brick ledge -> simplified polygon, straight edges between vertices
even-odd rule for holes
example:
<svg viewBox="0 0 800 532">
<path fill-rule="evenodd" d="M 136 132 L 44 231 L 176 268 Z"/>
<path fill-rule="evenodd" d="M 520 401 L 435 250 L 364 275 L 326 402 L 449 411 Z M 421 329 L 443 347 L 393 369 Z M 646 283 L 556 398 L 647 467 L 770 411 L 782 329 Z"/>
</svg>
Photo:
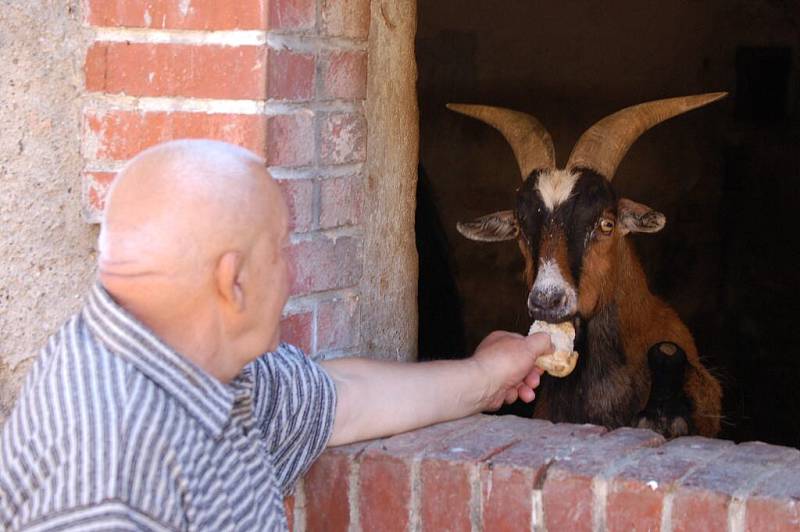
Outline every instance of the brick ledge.
<svg viewBox="0 0 800 532">
<path fill-rule="evenodd" d="M 609 530 L 800 530 L 800 451 L 756 442 L 734 444 L 728 441 L 688 437 L 667 442 L 651 431 L 626 428 L 609 431 L 597 426 L 558 424 L 509 416 L 479 415 L 384 439 L 330 449 L 316 462 L 287 503 L 294 530 L 568 530 L 572 531 Z"/>
</svg>

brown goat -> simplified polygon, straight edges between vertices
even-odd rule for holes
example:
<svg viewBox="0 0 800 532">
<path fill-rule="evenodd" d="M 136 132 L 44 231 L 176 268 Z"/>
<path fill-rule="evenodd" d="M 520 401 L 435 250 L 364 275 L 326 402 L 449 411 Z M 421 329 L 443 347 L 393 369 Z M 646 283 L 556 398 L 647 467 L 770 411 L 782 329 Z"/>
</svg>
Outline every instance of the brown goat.
<svg viewBox="0 0 800 532">
<path fill-rule="evenodd" d="M 496 107 L 449 104 L 448 108 L 478 119 L 498 129 L 511 145 L 524 179 L 513 210 L 497 212 L 457 226 L 465 237 L 483 242 L 517 239 L 526 264 L 525 275 L 529 290 L 527 305 L 532 318 L 553 323 L 571 320 L 577 329 L 575 348 L 581 356 L 573 373 L 562 379 L 544 376 L 533 416 L 558 421 L 601 424 L 608 427 L 631 426 L 649 427 L 669 437 L 693 433 L 714 437 L 720 429 L 721 387 L 700 361 L 693 337 L 673 309 L 650 292 L 644 273 L 627 234 L 657 232 L 666 224 L 664 215 L 634 201 L 618 197 L 611 184 L 616 168 L 634 141 L 648 129 L 664 120 L 724 97 L 725 92 L 647 102 L 607 116 L 584 133 L 572 151 L 565 169 L 556 169 L 553 144 L 545 128 L 532 116 Z"/>
</svg>

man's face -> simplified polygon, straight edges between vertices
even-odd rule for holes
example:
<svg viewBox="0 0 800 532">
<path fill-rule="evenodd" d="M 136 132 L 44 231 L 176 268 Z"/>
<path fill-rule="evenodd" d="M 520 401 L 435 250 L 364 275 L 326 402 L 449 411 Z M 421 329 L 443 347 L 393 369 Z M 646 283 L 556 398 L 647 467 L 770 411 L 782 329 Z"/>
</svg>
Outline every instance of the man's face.
<svg viewBox="0 0 800 532">
<path fill-rule="evenodd" d="M 277 348 L 280 338 L 279 324 L 283 308 L 289 296 L 290 284 L 290 272 L 288 252 L 288 211 L 281 195 L 274 182 L 269 181 L 265 196 L 265 214 L 259 221 L 259 228 L 251 254 L 247 259 L 245 281 L 249 286 L 244 287 L 245 291 L 247 319 L 254 332 L 254 341 L 259 355 Z"/>
</svg>

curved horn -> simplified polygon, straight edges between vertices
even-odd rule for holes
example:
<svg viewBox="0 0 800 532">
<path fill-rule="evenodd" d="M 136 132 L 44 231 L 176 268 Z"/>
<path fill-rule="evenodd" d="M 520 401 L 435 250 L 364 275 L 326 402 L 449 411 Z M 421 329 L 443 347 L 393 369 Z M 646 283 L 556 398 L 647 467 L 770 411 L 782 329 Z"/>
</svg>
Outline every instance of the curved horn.
<svg viewBox="0 0 800 532">
<path fill-rule="evenodd" d="M 548 132 L 536 118 L 527 114 L 503 108 L 479 105 L 457 104 L 448 103 L 446 108 L 477 119 L 497 129 L 505 138 L 511 146 L 520 169 L 523 181 L 537 168 L 544 168 L 551 169 L 555 167 L 555 154 L 552 140 Z"/>
<path fill-rule="evenodd" d="M 604 118 L 595 124 L 582 135 L 572 150 L 566 168 L 572 170 L 577 167 L 586 167 L 596 171 L 611 181 L 619 164 L 633 143 L 645 132 L 652 127 L 670 118 L 718 100 L 726 96 L 727 92 L 712 93 L 658 100 L 628 107 Z"/>
</svg>

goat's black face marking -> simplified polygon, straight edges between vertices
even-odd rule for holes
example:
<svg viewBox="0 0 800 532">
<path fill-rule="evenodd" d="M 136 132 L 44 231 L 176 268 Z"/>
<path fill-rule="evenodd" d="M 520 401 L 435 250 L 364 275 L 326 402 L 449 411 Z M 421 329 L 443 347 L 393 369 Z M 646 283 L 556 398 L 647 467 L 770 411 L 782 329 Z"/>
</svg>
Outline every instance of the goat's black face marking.
<svg viewBox="0 0 800 532">
<path fill-rule="evenodd" d="M 577 284 L 580 278 L 583 257 L 592 239 L 595 228 L 602 214 L 607 211 L 616 212 L 616 195 L 607 180 L 592 170 L 586 169 L 576 169 L 578 176 L 566 201 L 556 204 L 552 213 L 546 206 L 537 189 L 539 179 L 545 174 L 541 171 L 536 171 L 527 179 L 518 193 L 515 212 L 523 235 L 531 252 L 532 260 L 538 261 L 540 244 L 543 230 L 558 229 L 563 230 L 566 239 L 569 267 L 573 278 Z"/>
<path fill-rule="evenodd" d="M 556 213 L 567 218 L 564 225 L 567 232 L 568 254 L 572 274 L 576 281 L 580 279 L 582 260 L 587 248 L 590 244 L 595 229 L 603 213 L 609 211 L 616 213 L 616 196 L 607 180 L 598 174 L 589 170 L 580 170 L 581 175 L 573 189 L 573 193 L 570 198 Z"/>
<path fill-rule="evenodd" d="M 542 229 L 548 214 L 547 210 L 543 201 L 536 191 L 536 187 L 539 171 L 536 171 L 525 181 L 518 192 L 515 213 L 520 226 L 520 230 L 531 252 L 531 256 L 534 263 L 538 260 L 540 242 Z"/>
</svg>

